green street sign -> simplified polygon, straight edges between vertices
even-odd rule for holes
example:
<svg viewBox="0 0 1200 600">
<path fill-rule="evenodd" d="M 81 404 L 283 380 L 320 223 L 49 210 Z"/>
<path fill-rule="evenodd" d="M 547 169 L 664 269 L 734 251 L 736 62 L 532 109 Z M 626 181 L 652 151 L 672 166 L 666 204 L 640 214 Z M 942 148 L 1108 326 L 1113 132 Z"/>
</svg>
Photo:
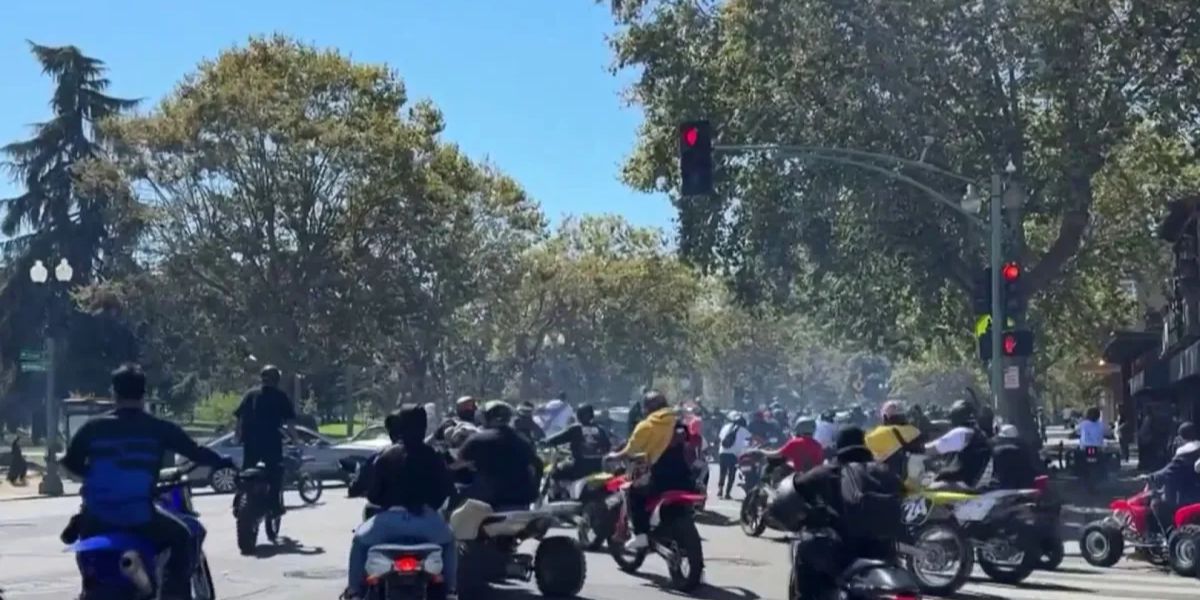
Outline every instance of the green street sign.
<svg viewBox="0 0 1200 600">
<path fill-rule="evenodd" d="M 43 372 L 47 372 L 47 365 L 43 362 L 22 362 L 20 366 L 20 370 L 26 373 Z"/>
<path fill-rule="evenodd" d="M 43 362 L 45 358 L 45 352 L 38 350 L 21 350 L 19 357 L 20 362 Z"/>
</svg>

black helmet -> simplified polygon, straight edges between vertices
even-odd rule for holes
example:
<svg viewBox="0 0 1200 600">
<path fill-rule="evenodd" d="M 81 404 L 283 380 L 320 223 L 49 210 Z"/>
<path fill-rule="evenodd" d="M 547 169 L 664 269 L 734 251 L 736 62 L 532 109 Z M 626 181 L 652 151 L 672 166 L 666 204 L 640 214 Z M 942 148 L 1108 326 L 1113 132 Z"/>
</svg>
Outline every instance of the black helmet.
<svg viewBox="0 0 1200 600">
<path fill-rule="evenodd" d="M 593 406 L 589 404 L 583 404 L 578 407 L 575 412 L 576 417 L 581 424 L 587 425 L 591 424 L 595 417 L 595 410 Z"/>
<path fill-rule="evenodd" d="M 974 405 L 964 400 L 957 400 L 951 406 L 947 414 L 948 419 L 952 425 L 958 427 L 974 425 L 976 418 L 976 411 Z"/>
<path fill-rule="evenodd" d="M 513 417 L 514 411 L 511 405 L 501 400 L 494 400 L 487 403 L 484 408 L 484 418 L 487 426 L 492 427 L 509 424 Z"/>
<path fill-rule="evenodd" d="M 667 407 L 668 403 L 666 396 L 657 390 L 650 390 L 645 395 L 643 399 L 643 405 L 646 414 L 652 413 Z"/>
</svg>

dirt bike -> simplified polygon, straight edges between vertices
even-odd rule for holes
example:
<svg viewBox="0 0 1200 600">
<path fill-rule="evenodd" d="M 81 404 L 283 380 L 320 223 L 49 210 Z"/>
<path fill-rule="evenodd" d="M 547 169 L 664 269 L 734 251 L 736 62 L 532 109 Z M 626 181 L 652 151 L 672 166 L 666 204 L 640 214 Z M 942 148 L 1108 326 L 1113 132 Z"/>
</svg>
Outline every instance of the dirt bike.
<svg viewBox="0 0 1200 600">
<path fill-rule="evenodd" d="M 617 488 L 608 485 L 615 475 L 603 471 L 570 481 L 557 481 L 551 476 L 560 463 L 561 453 L 555 448 L 547 456 L 545 461 L 546 465 L 542 480 L 538 506 L 561 501 L 577 501 L 581 507 L 579 513 L 568 517 L 565 524 L 576 529 L 577 540 L 585 550 L 597 550 L 602 547 L 610 534 L 616 513 L 606 506 L 606 499 L 616 492 Z"/>
<path fill-rule="evenodd" d="M 620 492 L 609 499 L 610 506 L 619 510 L 613 533 L 607 540 L 608 551 L 621 570 L 631 573 L 639 570 L 651 550 L 666 560 L 672 588 L 686 593 L 696 590 L 702 582 L 704 564 L 702 542 L 694 520 L 695 508 L 706 500 L 706 495 L 690 491 L 669 491 L 649 499 L 644 509 L 650 511 L 650 546 L 634 551 L 627 550 L 625 545 L 634 535 L 629 513 L 629 483 L 644 475 L 648 469 L 643 456 L 630 460 L 629 477 L 619 476 Z"/>
<path fill-rule="evenodd" d="M 1178 574 L 1188 576 L 1197 574 L 1197 552 L 1200 541 L 1200 503 L 1182 506 L 1175 511 L 1173 523 L 1159 523 L 1149 505 L 1156 492 L 1148 485 L 1143 491 L 1129 498 L 1116 500 L 1111 503 L 1112 515 L 1084 526 L 1079 543 L 1081 555 L 1088 563 L 1100 567 L 1111 567 L 1119 561 L 1126 545 L 1134 546 L 1148 562 L 1159 566 L 1167 565 Z M 1151 524 L 1157 525 L 1157 532 L 1153 531 Z"/>
</svg>

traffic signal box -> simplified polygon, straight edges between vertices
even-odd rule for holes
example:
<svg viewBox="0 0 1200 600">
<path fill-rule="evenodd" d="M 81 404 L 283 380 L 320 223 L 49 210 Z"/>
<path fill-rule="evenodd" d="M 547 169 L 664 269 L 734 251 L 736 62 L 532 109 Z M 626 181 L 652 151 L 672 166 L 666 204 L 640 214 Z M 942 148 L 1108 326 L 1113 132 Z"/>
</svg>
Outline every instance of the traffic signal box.
<svg viewBox="0 0 1200 600">
<path fill-rule="evenodd" d="M 713 181 L 714 164 L 713 157 L 712 129 L 709 121 L 690 121 L 680 125 L 678 133 L 681 180 L 681 194 L 686 196 L 712 195 L 714 190 Z"/>
<path fill-rule="evenodd" d="M 1032 354 L 1034 343 L 1034 336 L 1031 331 L 1024 329 L 1017 329 L 1013 326 L 1026 308 L 1025 294 L 1022 288 L 1023 267 L 1017 262 L 1011 260 L 1001 267 L 1001 295 L 1003 310 L 1001 327 L 997 328 L 995 323 L 989 323 L 987 328 L 979 332 L 979 352 L 981 360 L 987 361 L 992 358 L 991 336 L 996 329 L 1002 330 L 1001 349 L 1003 355 L 1011 357 L 1024 357 Z M 991 288 L 991 269 L 984 269 L 976 281 L 972 302 L 976 316 L 990 316 L 992 299 Z"/>
</svg>

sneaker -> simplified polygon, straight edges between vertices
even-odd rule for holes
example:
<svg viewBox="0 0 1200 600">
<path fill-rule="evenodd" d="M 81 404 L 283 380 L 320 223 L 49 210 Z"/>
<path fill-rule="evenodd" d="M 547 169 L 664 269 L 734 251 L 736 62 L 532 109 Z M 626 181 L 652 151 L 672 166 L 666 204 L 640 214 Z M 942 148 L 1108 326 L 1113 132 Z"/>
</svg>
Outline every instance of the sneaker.
<svg viewBox="0 0 1200 600">
<path fill-rule="evenodd" d="M 649 540 L 647 534 L 637 534 L 624 545 L 627 551 L 639 551 L 648 547 L 649 545 Z"/>
</svg>

